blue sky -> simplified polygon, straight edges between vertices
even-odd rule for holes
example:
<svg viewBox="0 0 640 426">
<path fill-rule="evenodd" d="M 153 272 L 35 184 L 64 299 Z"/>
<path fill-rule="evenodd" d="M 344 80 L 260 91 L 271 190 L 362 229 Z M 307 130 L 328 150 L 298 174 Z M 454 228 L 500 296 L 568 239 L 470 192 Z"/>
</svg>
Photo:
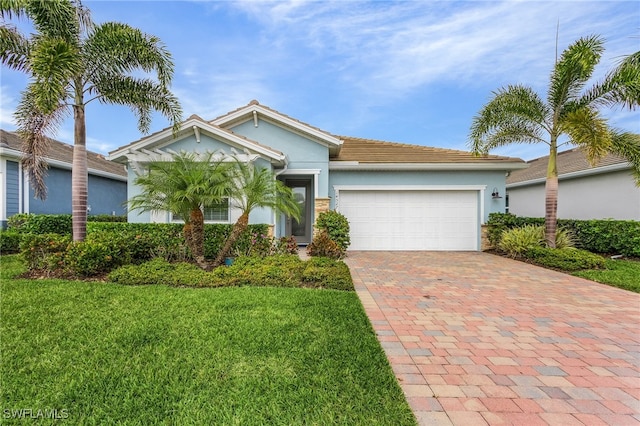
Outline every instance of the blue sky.
<svg viewBox="0 0 640 426">
<path fill-rule="evenodd" d="M 122 21 L 161 38 L 174 57 L 175 71 L 172 89 L 182 103 L 185 118 L 194 113 L 209 120 L 257 99 L 263 104 L 334 134 L 456 149 L 467 149 L 467 137 L 472 117 L 488 100 L 492 91 L 509 84 L 526 83 L 545 98 L 548 78 L 554 62 L 557 24 L 560 28 L 558 46 L 561 51 L 582 35 L 599 34 L 605 39 L 605 52 L 595 77 L 600 79 L 625 55 L 640 50 L 640 3 L 633 1 L 523 1 L 399 1 L 395 2 L 315 1 L 95 1 L 86 1 L 95 22 Z M 88 149 L 105 154 L 140 137 L 134 116 L 127 107 L 94 104 L 87 109 Z M 9 131 L 15 128 L 12 115 L 27 81 L 24 75 L 2 68 L 0 79 L 0 125 Z M 605 112 L 613 127 L 640 133 L 640 114 L 616 108 Z M 548 154 L 546 145 L 514 145 L 493 152 L 528 159 Z M 72 144 L 73 124 L 70 116 L 55 137 Z M 151 132 L 165 128 L 169 123 L 159 115 L 153 120 Z"/>
</svg>

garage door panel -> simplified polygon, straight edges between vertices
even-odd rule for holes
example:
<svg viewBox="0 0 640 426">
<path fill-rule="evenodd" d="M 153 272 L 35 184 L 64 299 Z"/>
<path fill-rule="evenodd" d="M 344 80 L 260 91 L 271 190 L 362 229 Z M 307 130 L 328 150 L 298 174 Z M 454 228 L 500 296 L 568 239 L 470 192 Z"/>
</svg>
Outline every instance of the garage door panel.
<svg viewBox="0 0 640 426">
<path fill-rule="evenodd" d="M 477 250 L 479 225 L 478 220 L 478 191 L 424 191 L 342 190 L 339 194 L 339 209 L 349 220 L 351 231 L 351 250 Z"/>
</svg>

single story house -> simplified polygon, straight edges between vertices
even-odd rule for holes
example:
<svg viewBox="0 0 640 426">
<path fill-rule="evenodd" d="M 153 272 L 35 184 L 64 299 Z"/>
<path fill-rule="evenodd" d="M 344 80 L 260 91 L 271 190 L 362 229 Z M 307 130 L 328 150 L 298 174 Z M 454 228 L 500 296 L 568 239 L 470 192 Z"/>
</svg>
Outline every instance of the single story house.
<svg viewBox="0 0 640 426">
<path fill-rule="evenodd" d="M 23 169 L 21 163 L 22 151 L 20 138 L 16 133 L 0 130 L 0 219 L 4 228 L 8 217 L 18 213 L 53 214 L 70 214 L 72 210 L 71 195 L 71 175 L 73 146 L 54 140 L 50 140 L 50 145 L 46 160 L 49 167 L 45 181 L 47 188 L 47 200 L 35 199 L 33 189 L 29 186 L 28 174 Z M 126 215 L 127 185 L 127 173 L 122 165 L 108 161 L 100 154 L 88 152 L 88 204 L 89 214 Z"/>
<path fill-rule="evenodd" d="M 595 165 L 590 165 L 580 147 L 558 153 L 557 162 L 559 184 L 558 201 L 558 218 L 567 219 L 603 219 L 640 220 L 640 189 L 635 184 L 630 164 L 623 158 L 610 154 L 604 157 Z M 529 168 L 512 171 L 507 180 L 508 211 L 518 216 L 531 217 L 545 217 L 545 184 L 548 160 L 548 155 L 528 162 Z"/>
<path fill-rule="evenodd" d="M 311 242 L 315 218 L 322 211 L 334 209 L 344 214 L 350 222 L 351 250 L 481 250 L 481 227 L 491 212 L 504 212 L 504 199 L 491 194 L 504 194 L 506 173 L 527 166 L 521 159 L 492 155 L 477 157 L 468 152 L 333 135 L 254 101 L 208 122 L 194 114 L 182 123 L 176 138 L 172 134 L 172 128 L 167 128 L 110 152 L 108 159 L 127 165 L 129 173 L 128 190 L 129 198 L 141 191 L 133 182 L 137 173 L 144 172 L 146 163 L 155 159 L 169 158 L 168 152 L 192 151 L 199 152 L 213 151 L 223 155 L 234 154 L 243 161 L 254 161 L 256 165 L 269 168 L 282 182 L 291 187 L 302 206 L 304 214 L 299 223 L 266 210 L 252 212 L 250 223 L 268 223 L 275 236 L 294 236 L 300 245 Z M 205 217 L 213 222 L 233 223 L 238 216 L 232 206 L 225 205 L 205 210 Z M 130 211 L 129 222 L 170 222 L 174 220 L 168 212 L 143 213 Z"/>
</svg>

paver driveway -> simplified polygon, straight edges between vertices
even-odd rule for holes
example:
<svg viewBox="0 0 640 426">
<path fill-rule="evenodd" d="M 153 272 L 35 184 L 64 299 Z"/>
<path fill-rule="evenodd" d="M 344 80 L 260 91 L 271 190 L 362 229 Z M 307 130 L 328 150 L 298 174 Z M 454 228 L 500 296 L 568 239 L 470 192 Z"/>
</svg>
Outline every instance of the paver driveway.
<svg viewBox="0 0 640 426">
<path fill-rule="evenodd" d="M 421 425 L 481 425 L 485 424 L 560 425 L 623 425 L 640 424 L 640 295 L 486 253 L 474 252 L 350 252 L 346 260 L 352 272 L 356 289 L 405 394 Z"/>
</svg>

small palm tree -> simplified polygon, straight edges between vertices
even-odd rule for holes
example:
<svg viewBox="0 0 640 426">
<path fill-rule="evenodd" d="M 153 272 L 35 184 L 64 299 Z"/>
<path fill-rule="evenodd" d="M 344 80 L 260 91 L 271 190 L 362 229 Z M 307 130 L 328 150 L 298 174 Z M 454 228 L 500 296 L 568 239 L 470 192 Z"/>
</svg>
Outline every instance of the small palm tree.
<svg viewBox="0 0 640 426">
<path fill-rule="evenodd" d="M 220 160 L 213 159 L 214 153 L 200 154 L 183 152 L 174 156 L 173 161 L 153 161 L 148 164 L 148 173 L 135 177 L 134 185 L 138 185 L 143 192 L 129 199 L 129 206 L 130 210 L 151 211 L 167 211 L 182 218 L 185 222 L 183 231 L 186 242 L 199 266 L 205 269 L 209 268 L 204 256 L 204 222 L 203 209 L 210 206 L 223 202 L 229 191 L 229 179 L 230 163 L 226 163 Z"/>
<path fill-rule="evenodd" d="M 296 202 L 292 190 L 276 179 L 275 175 L 267 169 L 257 167 L 252 163 L 244 163 L 239 161 L 235 163 L 234 172 L 230 181 L 230 196 L 235 207 L 241 210 L 241 214 L 235 224 L 222 249 L 213 263 L 214 267 L 222 265 L 225 259 L 229 254 L 233 246 L 248 226 L 250 213 L 256 208 L 265 207 L 273 209 L 277 212 L 285 214 L 299 220 L 301 213 L 300 205 Z"/>
<path fill-rule="evenodd" d="M 170 54 L 158 38 L 144 33 L 125 24 L 112 22 L 96 25 L 92 23 L 89 11 L 77 0 L 14 0 L 0 2 L 0 57 L 2 64 L 16 70 L 27 72 L 31 78 L 15 114 L 23 143 L 23 164 L 29 172 L 31 183 L 38 198 L 46 198 L 45 176 L 47 166 L 43 159 L 48 149 L 47 133 L 54 132 L 71 109 L 74 120 L 74 151 L 72 169 L 72 208 L 74 240 L 83 240 L 86 234 L 88 178 L 87 170 L 85 106 L 93 100 L 109 104 L 129 105 L 138 118 L 139 131 L 147 133 L 151 122 L 151 113 L 154 109 L 167 117 L 176 130 L 181 118 L 181 109 L 177 99 L 169 90 L 173 72 L 173 62 Z M 3 21 L 12 16 L 31 18 L 36 33 L 26 38 L 13 26 Z M 131 76 L 134 71 L 155 72 L 157 80 Z"/>
<path fill-rule="evenodd" d="M 543 143 L 549 145 L 549 161 L 547 171 L 545 193 L 545 237 L 548 247 L 554 247 L 557 223 L 558 177 L 556 161 L 559 146 L 569 143 L 583 148 L 589 161 L 594 163 L 603 155 L 609 152 L 619 153 L 632 163 L 636 176 L 640 176 L 640 152 L 639 135 L 619 132 L 609 127 L 606 120 L 599 115 L 598 106 L 620 103 L 634 108 L 639 104 L 637 98 L 639 78 L 637 55 L 611 74 L 601 83 L 584 90 L 587 82 L 591 77 L 603 51 L 603 42 L 598 36 L 590 36 L 578 40 L 566 49 L 556 63 L 551 76 L 546 102 L 530 88 L 522 85 L 513 85 L 499 89 L 473 120 L 470 132 L 470 146 L 473 152 L 479 155 L 487 154 L 489 150 L 514 143 Z M 561 142 L 561 136 L 569 137 L 566 142 Z"/>
</svg>

